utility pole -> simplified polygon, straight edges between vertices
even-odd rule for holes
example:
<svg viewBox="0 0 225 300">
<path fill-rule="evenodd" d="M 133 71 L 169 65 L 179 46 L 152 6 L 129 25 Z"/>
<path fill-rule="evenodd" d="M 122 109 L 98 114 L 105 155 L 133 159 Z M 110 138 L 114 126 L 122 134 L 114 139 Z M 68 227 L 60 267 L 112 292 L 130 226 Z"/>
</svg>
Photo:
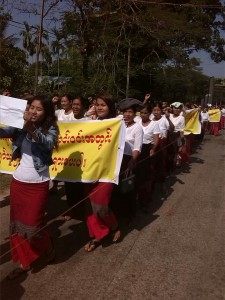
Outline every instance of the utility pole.
<svg viewBox="0 0 225 300">
<path fill-rule="evenodd" d="M 44 12 L 44 8 L 45 0 L 42 0 L 41 13 L 40 25 L 37 31 L 37 39 L 36 52 L 36 56 L 35 73 L 34 91 L 35 96 L 37 92 L 38 83 L 39 69 L 40 62 L 39 59 L 41 51 L 42 43 L 43 26 Z"/>
<path fill-rule="evenodd" d="M 209 98 L 208 103 L 213 104 L 213 99 L 214 85 L 214 77 L 210 77 L 209 82 Z"/>
</svg>

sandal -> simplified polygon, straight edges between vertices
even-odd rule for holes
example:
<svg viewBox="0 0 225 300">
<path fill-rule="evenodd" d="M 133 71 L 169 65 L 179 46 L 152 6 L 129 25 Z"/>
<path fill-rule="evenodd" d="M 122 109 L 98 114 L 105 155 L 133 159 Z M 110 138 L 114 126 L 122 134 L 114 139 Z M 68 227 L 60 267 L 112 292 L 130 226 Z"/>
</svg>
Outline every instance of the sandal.
<svg viewBox="0 0 225 300">
<path fill-rule="evenodd" d="M 112 233 L 112 241 L 113 243 L 117 243 L 120 242 L 121 238 L 121 232 L 118 228 L 116 229 L 111 231 Z"/>
<path fill-rule="evenodd" d="M 11 280 L 15 279 L 24 274 L 28 272 L 31 268 L 31 267 L 24 268 L 20 267 L 18 267 L 12 271 L 7 275 L 7 279 Z"/>
<path fill-rule="evenodd" d="M 87 243 L 84 247 L 85 251 L 90 252 L 94 251 L 96 248 L 102 244 L 102 240 L 99 240 L 93 239 Z"/>
</svg>

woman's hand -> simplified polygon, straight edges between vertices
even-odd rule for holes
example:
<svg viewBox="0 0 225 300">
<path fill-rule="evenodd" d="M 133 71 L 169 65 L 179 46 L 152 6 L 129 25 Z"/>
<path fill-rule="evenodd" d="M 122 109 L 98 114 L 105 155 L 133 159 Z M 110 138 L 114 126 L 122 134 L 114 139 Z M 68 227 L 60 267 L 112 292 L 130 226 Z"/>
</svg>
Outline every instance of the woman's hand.
<svg viewBox="0 0 225 300">
<path fill-rule="evenodd" d="M 178 153 L 185 153 L 186 151 L 186 150 L 185 146 L 180 146 L 178 150 Z"/>
<path fill-rule="evenodd" d="M 136 159 L 135 161 L 132 157 L 131 159 L 128 163 L 128 170 L 131 171 L 136 167 Z"/>
<path fill-rule="evenodd" d="M 155 153 L 155 149 L 151 149 L 150 152 L 150 157 L 152 157 Z"/>
<path fill-rule="evenodd" d="M 34 123 L 28 120 L 27 120 L 23 128 L 23 129 L 31 134 L 36 130 L 36 126 L 35 128 Z"/>
<path fill-rule="evenodd" d="M 170 116 L 170 112 L 169 109 L 165 109 L 164 111 L 166 119 L 167 117 L 167 120 Z"/>
</svg>

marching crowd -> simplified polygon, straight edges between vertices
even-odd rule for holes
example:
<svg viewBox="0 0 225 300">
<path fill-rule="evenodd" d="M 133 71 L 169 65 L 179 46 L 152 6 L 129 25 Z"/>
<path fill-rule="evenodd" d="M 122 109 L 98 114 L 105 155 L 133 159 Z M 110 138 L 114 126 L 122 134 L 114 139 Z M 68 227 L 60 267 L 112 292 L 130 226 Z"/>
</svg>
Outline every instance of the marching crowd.
<svg viewBox="0 0 225 300">
<path fill-rule="evenodd" d="M 23 129 L 4 126 L 0 128 L 0 138 L 12 138 L 12 160 L 20 157 L 20 162 L 13 175 L 10 190 L 10 231 L 11 253 L 13 261 L 20 265 L 8 275 L 8 279 L 13 279 L 30 270 L 33 262 L 44 254 L 48 264 L 55 260 L 55 250 L 53 241 L 48 231 L 42 229 L 49 192 L 49 184 L 50 180 L 49 167 L 52 163 L 52 150 L 57 147 L 59 131 L 57 121 L 76 122 L 80 120 L 119 118 L 125 122 L 126 130 L 124 152 L 120 172 L 120 182 L 118 186 L 109 182 L 79 183 L 64 182 L 65 191 L 69 207 L 73 207 L 76 203 L 88 196 L 89 207 L 86 213 L 86 222 L 89 234 L 90 240 L 84 247 L 85 251 L 90 252 L 100 245 L 105 237 L 110 238 L 113 243 L 121 240 L 121 231 L 117 217 L 118 211 L 112 207 L 116 207 L 133 216 L 138 209 L 147 214 L 149 204 L 152 200 L 153 190 L 157 183 L 161 186 L 162 196 L 161 200 L 165 200 L 167 196 L 166 180 L 182 163 L 187 162 L 192 150 L 193 143 L 197 140 L 201 141 L 206 131 L 217 136 L 220 130 L 225 128 L 225 107 L 208 105 L 204 107 L 195 104 L 176 102 L 158 102 L 152 101 L 150 93 L 145 95 L 144 101 L 128 98 L 116 102 L 110 93 L 104 92 L 95 97 L 89 97 L 87 101 L 79 96 L 75 97 L 54 95 L 51 99 L 41 96 L 33 96 L 28 93 L 21 95 L 21 99 L 27 100 L 27 106 L 24 116 L 25 123 Z M 185 123 L 185 115 L 192 109 L 198 109 L 200 113 L 201 131 L 199 135 L 190 134 L 184 135 Z M 220 109 L 220 122 L 211 122 L 208 111 L 214 109 Z M 56 194 L 58 190 L 58 182 L 53 180 L 53 184 L 49 194 Z M 71 219 L 71 213 L 63 216 L 65 221 Z"/>
</svg>

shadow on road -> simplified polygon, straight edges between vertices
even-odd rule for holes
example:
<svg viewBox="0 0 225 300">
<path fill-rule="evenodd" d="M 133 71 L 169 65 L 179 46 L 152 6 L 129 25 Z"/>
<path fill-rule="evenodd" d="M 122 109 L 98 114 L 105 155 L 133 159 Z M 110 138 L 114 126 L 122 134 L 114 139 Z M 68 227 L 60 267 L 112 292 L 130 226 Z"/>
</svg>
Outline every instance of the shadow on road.
<svg viewBox="0 0 225 300">
<path fill-rule="evenodd" d="M 72 218 L 70 221 L 66 221 L 60 218 L 68 208 L 68 205 L 65 198 L 65 190 L 63 184 L 59 186 L 58 193 L 55 195 L 50 195 L 48 203 L 46 218 L 46 222 L 51 221 L 49 228 L 55 244 L 56 250 L 56 259 L 53 264 L 59 264 L 66 261 L 80 250 L 86 243 L 89 239 L 88 232 L 85 222 L 85 203 L 83 202 L 72 211 Z M 176 183 L 185 184 L 178 176 L 181 174 L 185 174 L 190 173 L 193 164 L 204 164 L 205 161 L 195 156 L 191 156 L 188 162 L 184 164 L 171 175 L 168 178 L 166 182 L 167 191 L 166 195 L 162 200 L 162 187 L 158 182 L 155 186 L 154 192 L 152 196 L 152 200 L 149 204 L 147 212 L 139 212 L 139 210 L 135 216 L 127 216 L 119 213 L 118 217 L 123 240 L 133 229 L 140 231 L 153 222 L 159 217 L 156 213 L 163 204 L 167 197 L 169 197 L 174 191 L 173 187 Z M 1 290 L 2 292 L 7 291 L 8 299 L 19 299 L 24 294 L 24 289 L 20 286 L 19 282 L 15 283 L 15 288 L 13 293 L 9 288 L 8 283 L 3 280 L 2 283 L 3 286 Z M 46 265 L 45 261 L 41 259 L 40 261 L 34 263 L 33 274 L 43 269 Z M 9 240 L 0 245 L 1 254 L 5 253 L 10 249 Z M 2 259 L 1 264 L 5 263 L 10 260 L 10 254 L 8 254 Z M 9 197 L 7 196 L 0 204 L 4 206 L 9 204 Z M 196 153 L 200 146 L 198 143 L 194 149 L 194 153 Z M 103 246 L 109 246 L 113 244 L 108 241 Z M 11 292 L 16 298 L 13 296 L 8 297 Z M 18 294 L 16 291 L 18 288 Z"/>
<path fill-rule="evenodd" d="M 10 204 L 10 200 L 9 195 L 2 198 L 4 199 L 0 201 L 0 208 L 2 208 L 9 205 Z"/>
<path fill-rule="evenodd" d="M 13 280 L 9 280 L 6 278 L 3 279 L 0 283 L 0 299 L 4 299 L 17 300 L 21 299 L 25 292 L 26 291 L 24 287 L 22 287 L 21 283 L 26 280 L 26 279 L 28 275 L 29 274 L 25 273 L 24 274 L 17 278 Z"/>
</svg>

